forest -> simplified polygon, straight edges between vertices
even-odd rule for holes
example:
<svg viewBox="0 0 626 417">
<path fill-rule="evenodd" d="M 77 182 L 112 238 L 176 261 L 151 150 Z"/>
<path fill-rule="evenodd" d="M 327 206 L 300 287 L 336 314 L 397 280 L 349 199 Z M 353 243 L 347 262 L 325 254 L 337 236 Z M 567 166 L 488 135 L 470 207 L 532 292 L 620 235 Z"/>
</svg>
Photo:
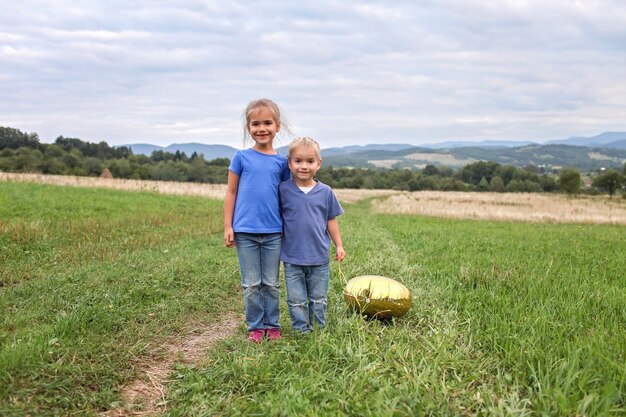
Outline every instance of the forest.
<svg viewBox="0 0 626 417">
<path fill-rule="evenodd" d="M 204 155 L 195 153 L 189 156 L 180 152 L 154 151 L 150 156 L 133 154 L 129 147 L 112 147 L 105 142 L 93 143 L 74 138 L 58 137 L 53 144 L 41 143 L 36 133 L 27 133 L 11 127 L 0 127 L 0 172 L 27 172 L 58 175 L 91 176 L 109 176 L 127 179 L 194 182 L 220 184 L 227 183 L 229 158 L 205 160 Z M 377 189 L 391 189 L 412 191 L 429 190 L 454 191 L 531 192 L 565 192 L 569 194 L 584 193 L 596 194 L 602 193 L 626 195 L 626 163 L 621 172 L 615 169 L 596 172 L 582 173 L 574 168 L 565 168 L 557 172 L 542 173 L 537 166 L 531 165 L 522 168 L 490 161 L 480 161 L 455 169 L 444 166 L 426 165 L 422 170 L 394 169 L 339 168 L 324 164 L 316 178 L 334 188 Z"/>
</svg>

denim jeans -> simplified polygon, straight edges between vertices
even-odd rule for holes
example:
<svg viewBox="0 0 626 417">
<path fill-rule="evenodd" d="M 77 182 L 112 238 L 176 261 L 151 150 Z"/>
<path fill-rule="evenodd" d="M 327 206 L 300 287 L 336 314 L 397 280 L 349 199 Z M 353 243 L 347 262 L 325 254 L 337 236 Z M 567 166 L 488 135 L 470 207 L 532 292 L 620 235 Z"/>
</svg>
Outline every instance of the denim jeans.
<svg viewBox="0 0 626 417">
<path fill-rule="evenodd" d="M 263 234 L 235 233 L 235 243 L 240 267 L 244 297 L 245 317 L 249 331 L 261 329 L 279 328 L 279 307 L 280 289 L 279 272 L 281 241 L 281 233 Z"/>
<path fill-rule="evenodd" d="M 287 296 L 287 301 L 293 329 L 298 332 L 305 333 L 312 331 L 315 322 L 319 328 L 323 328 L 326 324 L 327 295 L 329 284 L 329 264 L 310 266 L 304 266 L 287 263 L 285 261 L 284 265 Z"/>
</svg>

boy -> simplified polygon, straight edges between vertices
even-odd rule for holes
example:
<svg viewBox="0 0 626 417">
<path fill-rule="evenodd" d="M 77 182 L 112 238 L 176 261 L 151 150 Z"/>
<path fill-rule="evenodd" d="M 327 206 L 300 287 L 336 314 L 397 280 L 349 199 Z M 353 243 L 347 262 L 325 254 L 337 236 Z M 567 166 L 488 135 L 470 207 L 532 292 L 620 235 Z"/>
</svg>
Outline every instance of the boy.
<svg viewBox="0 0 626 417">
<path fill-rule="evenodd" d="M 288 165 L 293 178 L 279 184 L 279 192 L 284 235 L 281 250 L 281 259 L 284 264 L 288 306 L 293 328 L 298 333 L 309 333 L 315 324 L 322 329 L 326 323 L 326 310 L 330 271 L 329 266 L 329 255 L 331 239 L 336 248 L 336 260 L 341 261 L 346 258 L 336 217 L 344 212 L 330 187 L 314 179 L 322 163 L 319 143 L 310 138 L 302 137 L 293 140 L 289 146 Z"/>
</svg>

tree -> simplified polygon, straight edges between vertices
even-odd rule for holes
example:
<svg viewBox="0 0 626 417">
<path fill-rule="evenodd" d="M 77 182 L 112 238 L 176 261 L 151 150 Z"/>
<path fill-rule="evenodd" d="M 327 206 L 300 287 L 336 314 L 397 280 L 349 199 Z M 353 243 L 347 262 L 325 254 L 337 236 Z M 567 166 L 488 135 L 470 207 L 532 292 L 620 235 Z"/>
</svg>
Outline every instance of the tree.
<svg viewBox="0 0 626 417">
<path fill-rule="evenodd" d="M 43 145 L 39 143 L 39 136 L 35 133 L 24 133 L 17 129 L 8 127 L 0 127 L 0 149 L 6 148 L 17 149 L 21 147 L 25 147 L 34 149 L 43 150 Z"/>
<path fill-rule="evenodd" d="M 558 186 L 556 181 L 553 177 L 546 174 L 539 176 L 539 183 L 543 190 L 543 191 L 548 192 L 558 191 Z"/>
<path fill-rule="evenodd" d="M 41 164 L 43 158 L 43 154 L 38 150 L 34 150 L 25 147 L 21 147 L 15 151 L 14 157 L 12 158 L 12 162 L 11 171 L 22 172 L 39 172 L 39 168 Z"/>
<path fill-rule="evenodd" d="M 433 176 L 424 176 L 417 179 L 408 181 L 411 188 L 411 181 L 415 181 L 417 187 L 412 189 L 410 188 L 411 191 L 424 190 L 436 190 L 439 188 L 437 179 Z"/>
<path fill-rule="evenodd" d="M 228 158 L 216 158 L 208 162 L 209 165 L 214 166 L 219 166 L 228 167 L 230 164 L 230 159 Z M 203 154 L 202 157 L 204 158 Z"/>
<path fill-rule="evenodd" d="M 204 158 L 202 154 L 193 158 L 189 164 L 188 173 L 188 177 L 189 181 L 194 182 L 209 182 L 209 167 Z"/>
<path fill-rule="evenodd" d="M 539 168 L 537 165 L 531 164 L 527 164 L 523 169 L 528 172 L 530 173 L 537 174 L 539 173 Z"/>
<path fill-rule="evenodd" d="M 443 165 L 441 166 L 436 167 L 438 171 L 438 174 L 443 177 L 452 177 L 454 173 L 454 172 L 451 167 L 444 166 Z"/>
<path fill-rule="evenodd" d="M 450 177 L 443 177 L 439 182 L 439 189 L 443 191 L 469 191 L 469 186 L 461 181 Z"/>
<path fill-rule="evenodd" d="M 624 185 L 626 180 L 623 175 L 616 170 L 610 169 L 605 172 L 594 179 L 593 185 L 598 188 L 607 191 L 610 197 L 612 198 L 616 191 Z"/>
<path fill-rule="evenodd" d="M 72 169 L 76 167 L 81 165 L 82 156 L 78 150 L 74 149 L 68 153 L 64 154 L 61 159 L 66 166 L 70 169 Z"/>
<path fill-rule="evenodd" d="M 437 167 L 431 164 L 427 164 L 422 171 L 423 175 L 430 176 L 439 174 L 439 171 Z"/>
<path fill-rule="evenodd" d="M 82 167 L 88 176 L 100 176 L 102 172 L 103 166 L 102 162 L 100 159 L 93 157 L 86 157 L 83 161 L 83 165 Z"/>
<path fill-rule="evenodd" d="M 467 183 L 478 185 L 483 178 L 489 183 L 493 176 L 500 166 L 498 163 L 489 161 L 481 161 L 464 166 L 461 170 L 459 174 L 460 179 Z"/>
<path fill-rule="evenodd" d="M 85 157 L 94 157 L 99 159 L 124 158 L 130 156 L 131 154 L 130 148 L 126 147 L 110 147 L 106 142 L 102 141 L 99 143 L 95 143 L 85 142 L 76 138 L 64 138 L 63 136 L 59 136 L 54 143 L 68 152 L 74 149 L 78 149 Z"/>
<path fill-rule="evenodd" d="M 124 158 L 120 159 L 113 159 L 109 160 L 108 169 L 109 167 L 110 172 L 114 178 L 130 178 L 133 173 L 133 169 L 129 160 Z"/>
<path fill-rule="evenodd" d="M 560 188 L 568 194 L 577 194 L 580 190 L 581 179 L 580 174 L 576 169 L 572 168 L 565 168 L 561 170 L 559 177 L 559 184 Z"/>
<path fill-rule="evenodd" d="M 523 191 L 525 192 L 529 192 L 534 193 L 541 192 L 543 191 L 542 187 L 539 183 L 532 180 L 527 179 L 522 182 L 523 186 Z"/>
<path fill-rule="evenodd" d="M 477 187 L 479 191 L 486 191 L 488 190 L 490 185 L 488 180 L 484 177 L 482 177 Z"/>
<path fill-rule="evenodd" d="M 496 170 L 495 175 L 501 177 L 504 184 L 506 186 L 513 178 L 517 169 L 517 168 L 514 167 L 510 165 L 505 165 L 501 166 Z"/>
<path fill-rule="evenodd" d="M 498 176 L 494 176 L 491 182 L 490 186 L 490 190 L 494 192 L 504 192 L 505 190 L 504 182 L 503 182 L 502 178 Z"/>
<path fill-rule="evenodd" d="M 524 192 L 524 186 L 522 181 L 515 179 L 513 179 L 506 185 L 505 190 L 508 192 Z"/>
</svg>

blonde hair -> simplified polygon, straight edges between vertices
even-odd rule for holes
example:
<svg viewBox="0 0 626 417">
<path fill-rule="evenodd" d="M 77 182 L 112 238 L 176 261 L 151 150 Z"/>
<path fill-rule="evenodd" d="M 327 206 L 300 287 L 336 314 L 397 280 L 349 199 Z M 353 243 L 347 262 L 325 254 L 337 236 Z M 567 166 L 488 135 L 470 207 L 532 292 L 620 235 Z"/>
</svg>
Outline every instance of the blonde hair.
<svg viewBox="0 0 626 417">
<path fill-rule="evenodd" d="M 289 144 L 288 151 L 288 158 L 291 158 L 292 152 L 295 148 L 302 146 L 306 147 L 311 148 L 315 151 L 317 159 L 321 161 L 321 149 L 319 143 L 313 139 L 309 137 L 297 137 Z"/>
<path fill-rule="evenodd" d="M 251 101 L 246 108 L 243 115 L 243 140 L 244 148 L 251 140 L 251 136 L 250 138 L 248 127 L 251 115 L 254 111 L 262 107 L 269 109 L 274 115 L 273 119 L 276 124 L 281 126 L 277 135 L 282 134 L 286 135 L 289 137 L 293 136 L 292 130 L 286 118 L 281 114 L 281 110 L 276 103 L 269 99 L 264 98 Z"/>
</svg>

